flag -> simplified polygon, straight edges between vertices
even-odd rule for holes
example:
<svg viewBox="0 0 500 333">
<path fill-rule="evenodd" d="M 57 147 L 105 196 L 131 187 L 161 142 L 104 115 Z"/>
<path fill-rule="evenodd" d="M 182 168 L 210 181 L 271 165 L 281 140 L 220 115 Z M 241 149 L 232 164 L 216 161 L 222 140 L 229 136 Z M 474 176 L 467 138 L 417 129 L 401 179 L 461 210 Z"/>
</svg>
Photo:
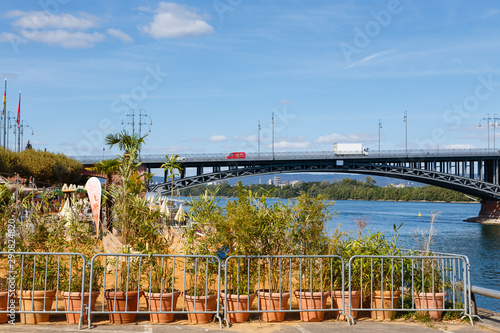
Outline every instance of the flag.
<svg viewBox="0 0 500 333">
<path fill-rule="evenodd" d="M 6 102 L 6 79 L 5 82 L 5 87 L 3 101 L 3 107 L 2 118 L 5 118 L 5 114 Z"/>
<path fill-rule="evenodd" d="M 91 177 L 86 183 L 85 187 L 88 195 L 91 206 L 95 224 L 96 226 L 97 237 L 99 237 L 100 223 L 100 217 L 101 195 L 101 185 L 99 179 L 95 177 Z"/>
<path fill-rule="evenodd" d="M 21 98 L 21 94 L 19 90 L 19 102 L 18 107 L 17 120 L 16 120 L 18 128 L 20 127 L 20 108 Z"/>
</svg>

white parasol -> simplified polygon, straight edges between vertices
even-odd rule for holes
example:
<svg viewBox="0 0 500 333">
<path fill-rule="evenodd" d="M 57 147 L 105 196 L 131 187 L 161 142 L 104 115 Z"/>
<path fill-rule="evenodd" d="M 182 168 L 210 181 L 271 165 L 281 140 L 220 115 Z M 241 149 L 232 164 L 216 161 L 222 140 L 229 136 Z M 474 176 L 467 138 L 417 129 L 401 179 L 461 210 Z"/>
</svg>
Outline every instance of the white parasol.
<svg viewBox="0 0 500 333">
<path fill-rule="evenodd" d="M 167 200 L 164 200 L 161 205 L 160 212 L 162 214 L 167 215 L 165 216 L 170 216 L 170 211 L 168 207 Z"/>
<path fill-rule="evenodd" d="M 176 221 L 181 223 L 185 221 L 185 215 L 183 207 L 183 205 L 181 204 L 174 218 Z"/>
</svg>

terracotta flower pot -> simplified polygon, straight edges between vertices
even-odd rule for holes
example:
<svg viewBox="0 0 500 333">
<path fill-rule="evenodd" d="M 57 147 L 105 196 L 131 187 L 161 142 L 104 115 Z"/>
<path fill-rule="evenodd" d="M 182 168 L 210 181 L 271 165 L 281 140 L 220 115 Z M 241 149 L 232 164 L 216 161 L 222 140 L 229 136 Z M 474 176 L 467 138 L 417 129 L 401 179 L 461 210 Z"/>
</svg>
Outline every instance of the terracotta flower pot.
<svg viewBox="0 0 500 333">
<path fill-rule="evenodd" d="M 71 294 L 68 292 L 62 292 L 61 294 L 64 303 L 64 307 L 66 311 L 80 311 L 81 307 L 82 293 L 80 292 L 71 292 Z M 79 323 L 80 314 L 74 313 L 67 313 L 66 318 L 68 323 L 77 324 Z M 92 292 L 91 307 L 91 311 L 95 310 L 95 306 L 97 298 L 101 292 L 96 291 Z M 84 302 L 84 306 L 87 306 L 89 303 L 89 299 L 90 293 L 86 292 L 83 294 Z M 84 310 L 83 322 L 87 322 L 87 317 Z M 69 297 L 69 302 L 67 301 Z"/>
<path fill-rule="evenodd" d="M 270 293 L 266 291 L 259 291 L 259 306 L 261 310 L 286 310 L 290 296 L 290 292 L 284 293 Z M 262 312 L 262 319 L 267 322 L 280 322 L 284 320 L 285 314 L 284 312 Z M 280 306 L 280 298 L 281 300 L 281 309 Z"/>
<path fill-rule="evenodd" d="M 420 293 L 415 295 L 415 307 L 418 309 L 444 309 L 444 301 L 445 293 Z M 438 311 L 428 311 L 431 318 L 435 320 L 440 320 L 442 316 L 444 310 L 440 310 Z"/>
<path fill-rule="evenodd" d="M 300 309 L 325 309 L 328 298 L 331 293 L 327 291 L 323 292 L 310 292 L 302 291 L 304 292 L 294 291 L 294 294 L 297 299 Z M 315 322 L 322 321 L 324 317 L 325 311 L 300 311 L 300 317 L 302 321 L 311 322 Z"/>
<path fill-rule="evenodd" d="M 199 296 L 194 296 L 184 295 L 185 302 L 187 311 L 215 311 L 217 299 L 217 295 Z M 191 323 L 207 323 L 211 321 L 213 313 L 188 313 L 188 318 Z"/>
<path fill-rule="evenodd" d="M 333 307 L 339 309 L 343 309 L 342 302 L 342 293 L 344 296 L 345 313 L 349 315 L 349 291 L 334 291 L 332 298 Z M 359 308 L 361 303 L 361 291 L 351 291 L 351 298 L 352 308 Z M 353 319 L 357 319 L 358 311 L 351 311 L 351 315 Z M 340 314 L 339 320 L 346 320 L 346 315 Z M 338 314 L 338 312 L 334 312 L 335 318 Z"/>
<path fill-rule="evenodd" d="M 392 309 L 397 307 L 399 299 L 401 295 L 401 291 L 395 291 L 391 293 L 391 291 L 384 291 L 382 295 L 380 291 L 374 291 L 374 294 L 372 296 L 372 309 Z M 371 318 L 384 320 L 393 318 L 395 314 L 395 311 L 381 311 L 371 310 Z"/>
<path fill-rule="evenodd" d="M 247 311 L 251 309 L 254 300 L 256 296 L 255 293 L 248 295 L 227 294 L 227 307 L 225 303 L 226 301 L 225 296 L 226 298 L 225 292 L 221 292 L 221 298 L 224 305 L 227 311 Z M 231 323 L 238 323 L 247 322 L 249 317 L 249 313 L 240 313 L 237 312 L 233 313 L 227 313 L 227 320 Z"/>
<path fill-rule="evenodd" d="M 56 290 L 38 291 L 33 291 L 29 290 L 27 291 L 22 291 L 22 296 L 20 291 L 16 292 L 18 298 L 22 298 L 20 306 L 21 306 L 23 311 L 50 311 L 52 308 L 52 304 L 56 294 Z M 50 313 L 37 313 L 33 314 L 27 313 L 21 313 L 21 323 L 26 324 L 36 324 L 41 322 L 45 322 L 49 321 Z M 44 305 L 44 298 L 45 300 L 45 308 Z"/>
<path fill-rule="evenodd" d="M 7 310 L 8 302 L 8 292 L 6 291 L 4 292 L 0 292 L 0 310 L 5 311 Z M 8 322 L 8 313 L 0 313 L 0 323 L 4 323 Z"/>
<path fill-rule="evenodd" d="M 150 321 L 156 323 L 165 323 L 172 322 L 174 318 L 174 313 L 163 313 L 164 312 L 168 312 L 175 311 L 176 306 L 180 291 L 176 290 L 172 293 L 151 293 L 145 292 L 144 294 L 148 308 L 152 311 L 161 311 L 162 313 L 150 313 Z"/>
<path fill-rule="evenodd" d="M 123 292 L 122 291 L 106 290 L 105 293 L 105 299 L 106 297 L 108 311 L 137 311 L 137 305 L 142 292 L 135 291 Z M 110 322 L 120 324 L 126 323 L 130 323 L 135 321 L 136 313 L 109 313 Z M 116 303 L 115 300 L 115 293 L 116 295 Z"/>
</svg>

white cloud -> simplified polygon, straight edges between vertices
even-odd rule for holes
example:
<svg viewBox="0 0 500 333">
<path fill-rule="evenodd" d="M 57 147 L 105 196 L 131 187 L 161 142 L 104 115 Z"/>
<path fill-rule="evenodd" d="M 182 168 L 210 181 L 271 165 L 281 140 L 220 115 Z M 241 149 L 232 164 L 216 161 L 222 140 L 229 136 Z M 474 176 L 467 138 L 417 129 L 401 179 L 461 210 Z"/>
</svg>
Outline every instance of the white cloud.
<svg viewBox="0 0 500 333">
<path fill-rule="evenodd" d="M 241 137 L 233 136 L 233 139 L 237 141 L 254 142 L 256 142 L 258 140 L 258 136 L 256 135 L 250 135 L 246 137 Z"/>
<path fill-rule="evenodd" d="M 196 13 L 193 8 L 183 5 L 172 3 L 160 2 L 157 9 L 152 22 L 148 25 L 139 27 L 139 30 L 150 35 L 156 39 L 167 38 L 175 38 L 193 36 L 207 35 L 213 33 L 214 31 L 213 27 L 206 22 L 204 17 Z"/>
<path fill-rule="evenodd" d="M 449 145 L 446 145 L 440 148 L 447 149 L 476 149 L 477 147 L 471 144 L 453 144 Z"/>
<path fill-rule="evenodd" d="M 279 103 L 282 104 L 290 104 L 292 101 L 288 99 L 281 99 Z"/>
<path fill-rule="evenodd" d="M 1 34 L 0 32 L 0 42 L 12 42 L 19 38 L 19 36 L 17 36 L 11 33 L 2 32 Z"/>
<path fill-rule="evenodd" d="M 88 48 L 93 47 L 95 43 L 105 40 L 105 35 L 98 33 L 94 33 L 76 32 L 58 29 L 59 30 L 48 30 L 50 31 L 42 30 L 38 31 L 38 30 L 33 31 L 23 30 L 20 33 L 23 37 L 29 40 L 48 44 L 54 46 L 61 46 L 67 48 Z"/>
<path fill-rule="evenodd" d="M 226 141 L 227 139 L 227 137 L 222 135 L 214 135 L 212 136 L 211 136 L 209 140 L 211 141 L 218 142 Z"/>
<path fill-rule="evenodd" d="M 285 141 L 281 141 L 274 144 L 274 147 L 280 149 L 305 149 L 310 147 L 310 142 L 295 142 Z M 268 145 L 268 148 L 272 148 L 272 145 Z"/>
<path fill-rule="evenodd" d="M 126 43 L 132 42 L 133 40 L 131 37 L 122 31 L 118 29 L 107 29 L 107 33 L 111 36 L 120 40 Z"/>
<path fill-rule="evenodd" d="M 352 63 L 345 67 L 345 69 L 357 66 L 379 57 L 387 54 L 391 54 L 395 52 L 397 50 L 393 49 L 389 49 L 391 50 L 380 51 L 382 52 L 375 53 L 360 60 L 356 62 Z"/>
<path fill-rule="evenodd" d="M 82 12 L 78 18 L 70 14 L 60 14 L 56 15 L 50 14 L 44 11 L 33 11 L 29 12 L 15 11 L 9 11 L 6 16 L 15 17 L 21 16 L 20 18 L 12 23 L 13 26 L 23 29 L 59 29 L 86 30 L 98 26 L 98 18 Z"/>
<path fill-rule="evenodd" d="M 351 142 L 349 143 L 358 142 L 364 142 L 373 141 L 377 139 L 373 136 L 369 134 L 363 133 L 349 133 L 345 135 L 337 134 L 338 133 L 333 133 L 325 136 L 321 136 L 315 141 L 318 143 L 325 143 L 329 144 L 341 142 Z"/>
</svg>

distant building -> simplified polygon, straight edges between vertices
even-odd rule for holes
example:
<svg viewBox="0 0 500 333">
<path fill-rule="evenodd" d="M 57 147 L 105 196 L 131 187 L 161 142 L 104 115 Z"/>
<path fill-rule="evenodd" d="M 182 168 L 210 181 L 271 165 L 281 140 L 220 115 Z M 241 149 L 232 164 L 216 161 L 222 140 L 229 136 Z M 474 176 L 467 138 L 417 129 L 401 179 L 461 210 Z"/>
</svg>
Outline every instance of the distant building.
<svg viewBox="0 0 500 333">
<path fill-rule="evenodd" d="M 271 179 L 268 180 L 268 185 L 272 185 L 273 184 L 273 180 Z"/>
<path fill-rule="evenodd" d="M 293 180 L 292 182 L 291 180 L 289 184 L 292 186 L 294 186 L 300 183 L 301 182 L 297 180 Z"/>
<path fill-rule="evenodd" d="M 404 188 L 408 186 L 405 184 L 399 184 L 393 185 L 395 184 L 391 184 L 386 187 L 400 188 Z"/>
<path fill-rule="evenodd" d="M 279 186 L 280 184 L 280 178 L 279 176 L 275 176 L 273 181 L 274 185 L 275 186 Z"/>
</svg>

